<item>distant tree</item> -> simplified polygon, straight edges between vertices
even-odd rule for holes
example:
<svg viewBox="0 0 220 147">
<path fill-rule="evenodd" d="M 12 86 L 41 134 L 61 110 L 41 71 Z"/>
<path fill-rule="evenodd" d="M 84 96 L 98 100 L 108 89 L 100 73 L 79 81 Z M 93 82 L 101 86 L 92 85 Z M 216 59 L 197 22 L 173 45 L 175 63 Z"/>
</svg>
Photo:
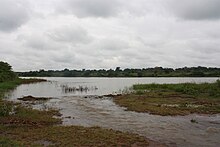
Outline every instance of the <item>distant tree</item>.
<svg viewBox="0 0 220 147">
<path fill-rule="evenodd" d="M 116 67 L 115 71 L 117 72 L 121 71 L 120 67 Z"/>
</svg>

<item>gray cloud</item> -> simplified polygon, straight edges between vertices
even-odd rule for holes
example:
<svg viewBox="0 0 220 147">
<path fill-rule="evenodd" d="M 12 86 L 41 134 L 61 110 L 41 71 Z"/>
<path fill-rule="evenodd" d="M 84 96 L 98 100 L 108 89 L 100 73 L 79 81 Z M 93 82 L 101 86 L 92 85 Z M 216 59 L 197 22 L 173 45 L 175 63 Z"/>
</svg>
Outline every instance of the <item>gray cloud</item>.
<svg viewBox="0 0 220 147">
<path fill-rule="evenodd" d="M 30 33 L 24 33 L 18 36 L 16 40 L 21 43 L 21 44 L 23 47 L 28 49 L 28 50 L 32 49 L 30 50 L 35 50 L 39 52 L 42 51 L 58 50 L 58 49 L 63 47 L 62 45 L 58 43 L 53 41 L 54 40 L 50 40 L 45 33 L 35 32 L 31 32 L 33 33 L 28 34 Z"/>
<path fill-rule="evenodd" d="M 0 31 L 6 31 L 4 32 L 12 31 L 16 29 L 26 22 L 27 22 L 29 18 L 27 8 L 27 3 L 26 1 L 16 0 L 17 1 L 11 0 L 0 0 Z"/>
<path fill-rule="evenodd" d="M 193 20 L 209 20 L 220 19 L 220 1 L 218 0 L 186 0 L 182 1 L 172 0 L 168 0 L 170 5 L 169 9 L 175 13 L 175 15 L 184 19 Z"/>
<path fill-rule="evenodd" d="M 55 41 L 61 42 L 65 42 L 74 44 L 83 43 L 89 43 L 92 39 L 92 37 L 88 35 L 88 32 L 84 29 L 82 27 L 76 26 L 66 26 L 66 25 L 61 27 L 48 31 L 47 35 L 52 39 Z"/>
<path fill-rule="evenodd" d="M 120 3 L 116 0 L 107 1 L 99 0 L 64 0 L 64 4 L 62 0 L 61 2 L 62 4 L 58 6 L 58 11 L 60 11 L 74 14 L 75 15 L 78 17 L 109 17 L 114 15 L 118 13 Z"/>
<path fill-rule="evenodd" d="M 110 37 L 112 38 L 107 38 L 100 40 L 99 44 L 97 45 L 101 50 L 106 51 L 112 51 L 110 52 L 114 51 L 117 51 L 125 49 L 130 48 L 129 43 L 128 41 L 123 40 L 120 38 L 116 38 Z"/>
</svg>

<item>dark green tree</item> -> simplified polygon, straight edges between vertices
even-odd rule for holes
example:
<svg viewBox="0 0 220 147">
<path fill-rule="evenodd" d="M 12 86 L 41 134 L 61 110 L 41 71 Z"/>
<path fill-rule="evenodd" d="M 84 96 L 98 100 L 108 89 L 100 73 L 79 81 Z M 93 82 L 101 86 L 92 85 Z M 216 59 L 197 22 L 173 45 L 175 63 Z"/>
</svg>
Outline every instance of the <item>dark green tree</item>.
<svg viewBox="0 0 220 147">
<path fill-rule="evenodd" d="M 15 79 L 17 77 L 15 73 L 12 71 L 12 67 L 7 63 L 2 61 L 0 61 L 0 82 L 10 81 Z"/>
</svg>

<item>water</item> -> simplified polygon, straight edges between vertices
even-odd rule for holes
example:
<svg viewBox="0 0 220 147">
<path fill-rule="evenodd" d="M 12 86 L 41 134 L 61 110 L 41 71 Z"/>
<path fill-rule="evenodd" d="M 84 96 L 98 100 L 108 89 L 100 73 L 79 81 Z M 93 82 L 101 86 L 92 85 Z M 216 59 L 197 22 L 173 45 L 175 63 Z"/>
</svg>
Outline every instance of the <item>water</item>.
<svg viewBox="0 0 220 147">
<path fill-rule="evenodd" d="M 129 87 L 134 84 L 141 83 L 173 83 L 194 82 L 198 83 L 205 82 L 214 82 L 218 78 L 46 78 L 52 82 L 41 83 L 25 85 L 22 85 L 18 87 L 8 95 L 8 99 L 16 100 L 16 98 L 28 95 L 50 97 L 55 97 L 45 104 L 49 107 L 58 108 L 63 115 L 63 125 L 100 126 L 106 128 L 111 128 L 123 131 L 127 131 L 145 136 L 151 139 L 165 143 L 171 146 L 202 146 L 206 147 L 207 146 L 214 147 L 220 145 L 220 115 L 199 115 L 195 114 L 186 116 L 166 116 L 150 115 L 146 113 L 138 113 L 129 111 L 125 111 L 125 109 L 116 105 L 112 100 L 112 98 L 106 97 L 99 99 L 95 95 L 113 94 L 122 91 L 125 87 Z M 86 91 L 64 92 L 61 85 L 67 85 L 70 87 L 87 86 L 92 90 Z M 190 119 L 195 119 L 199 123 L 191 123 Z M 90 95 L 90 97 L 84 98 L 86 95 Z M 41 105 L 37 105 L 33 107 L 41 107 Z M 90 88 L 92 87 L 97 87 L 98 89 Z"/>
<path fill-rule="evenodd" d="M 133 85 L 133 84 L 156 83 L 162 84 L 163 83 L 180 83 L 193 82 L 197 83 L 208 82 L 214 82 L 219 78 L 77 78 L 51 77 L 47 77 L 49 78 L 44 78 L 46 79 L 50 81 L 50 82 L 39 83 L 26 85 L 22 85 L 20 86 L 15 89 L 10 97 L 12 98 L 16 98 L 28 95 L 36 96 L 57 97 L 67 96 L 96 95 L 102 95 L 119 93 L 127 89 Z M 72 87 L 87 86 L 89 89 L 89 91 L 75 91 L 66 93 L 66 92 L 62 90 L 62 85 L 69 85 L 67 86 Z M 95 90 L 95 87 L 99 89 Z"/>
</svg>

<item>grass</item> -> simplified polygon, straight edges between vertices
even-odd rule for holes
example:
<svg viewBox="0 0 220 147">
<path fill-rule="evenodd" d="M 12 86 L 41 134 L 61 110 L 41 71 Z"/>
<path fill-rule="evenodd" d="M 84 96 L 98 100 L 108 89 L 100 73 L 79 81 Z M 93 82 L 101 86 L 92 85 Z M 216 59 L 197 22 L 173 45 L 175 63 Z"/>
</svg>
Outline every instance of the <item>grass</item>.
<svg viewBox="0 0 220 147">
<path fill-rule="evenodd" d="M 12 81 L 0 83 L 0 98 L 3 96 L 4 92 L 8 91 L 9 90 L 13 89 L 22 82 L 19 81 L 21 80 L 15 80 L 17 81 Z"/>
<path fill-rule="evenodd" d="M 72 146 L 123 146 L 148 146 L 150 141 L 145 138 L 134 134 L 126 133 L 109 129 L 105 129 L 97 127 L 93 127 L 69 126 L 61 126 L 61 117 L 53 117 L 56 116 L 60 116 L 59 111 L 50 109 L 43 111 L 35 110 L 25 107 L 20 104 L 10 102 L 0 99 L 0 146 L 12 147 L 29 146 L 57 146 L 61 147 Z M 18 79 L 18 80 L 5 83 L 0 83 L 0 91 L 2 95 L 4 92 L 10 90 L 14 88 L 18 85 L 22 83 L 26 84 L 35 81 L 24 80 Z"/>
<path fill-rule="evenodd" d="M 193 96 L 199 97 L 214 98 L 220 97 L 220 80 L 218 80 L 214 83 L 204 83 L 198 84 L 194 83 L 190 83 L 172 84 L 138 84 L 133 86 L 133 89 L 137 91 L 141 91 L 145 90 L 157 92 L 169 91 L 176 92 L 184 94 L 187 94 Z"/>
<path fill-rule="evenodd" d="M 133 145 L 142 146 L 148 146 L 148 141 L 143 137 L 138 136 L 127 133 L 123 133 L 118 131 L 104 129 L 97 127 L 92 127 L 88 128 L 77 126 L 52 126 L 36 128 L 32 128 L 32 129 L 25 127 L 9 127 L 5 126 L 7 127 L 0 127 L 0 131 L 5 131 L 5 134 L 14 134 L 12 135 L 6 135 L 5 140 L 6 138 L 9 142 L 11 140 L 15 140 L 17 144 L 21 144 L 24 146 L 44 146 L 44 142 L 52 146 L 58 146 L 62 147 L 67 146 L 129 146 Z"/>
<path fill-rule="evenodd" d="M 9 115 L 1 116 L 0 119 L 0 124 L 9 124 L 13 126 L 13 125 L 17 125 L 26 126 L 24 125 L 33 126 L 42 126 L 54 124 L 60 124 L 61 122 L 61 120 L 53 117 L 54 116 L 59 116 L 60 114 L 59 112 L 55 110 L 41 111 L 35 110 L 21 106 L 20 104 L 16 104 L 10 103 L 5 105 L 9 105 L 14 109 L 10 109 L 13 111 L 10 111 Z"/>
<path fill-rule="evenodd" d="M 19 147 L 22 145 L 17 142 L 12 140 L 5 137 L 0 137 L 0 146 L 3 147 Z"/>
<path fill-rule="evenodd" d="M 127 110 L 141 112 L 146 112 L 151 114 L 164 115 L 185 115 L 193 113 L 208 114 L 213 114 L 220 113 L 220 81 L 218 80 L 214 83 L 207 83 L 197 84 L 193 83 L 175 84 L 154 84 L 134 85 L 133 88 L 135 93 L 119 96 L 113 99 L 119 105 L 127 108 Z"/>
</svg>

